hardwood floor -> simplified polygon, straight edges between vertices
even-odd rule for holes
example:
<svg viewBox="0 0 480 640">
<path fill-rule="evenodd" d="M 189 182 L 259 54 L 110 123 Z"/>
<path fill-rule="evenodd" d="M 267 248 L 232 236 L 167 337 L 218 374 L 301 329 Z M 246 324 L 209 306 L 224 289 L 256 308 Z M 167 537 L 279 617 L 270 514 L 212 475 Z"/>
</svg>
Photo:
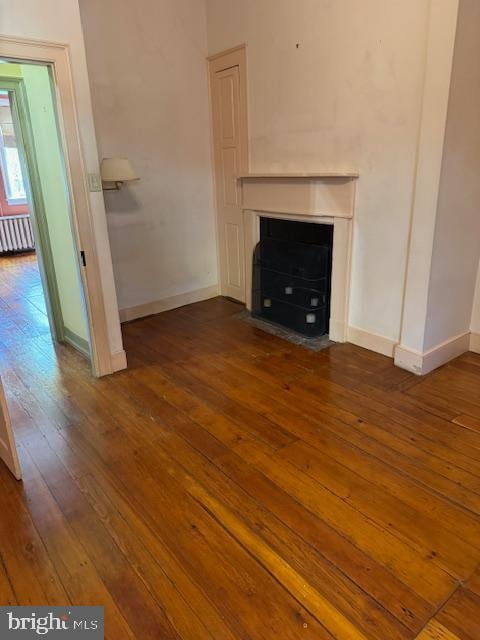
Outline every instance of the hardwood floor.
<svg viewBox="0 0 480 640">
<path fill-rule="evenodd" d="M 0 260 L 0 368 L 5 381 L 24 473 L 24 483 L 18 483 L 0 467 L 0 604 L 102 604 L 106 611 L 106 638 L 212 640 L 296 638 L 374 640 L 479 640 L 480 624 L 480 356 L 467 354 L 422 380 L 394 367 L 389 359 L 350 345 L 337 345 L 317 354 L 287 343 L 236 318 L 241 306 L 219 298 L 127 324 L 123 328 L 130 369 L 105 379 L 92 379 L 86 361 L 69 347 L 52 345 L 44 319 L 32 300 L 38 293 L 35 270 L 27 260 L 8 267 Z"/>
</svg>

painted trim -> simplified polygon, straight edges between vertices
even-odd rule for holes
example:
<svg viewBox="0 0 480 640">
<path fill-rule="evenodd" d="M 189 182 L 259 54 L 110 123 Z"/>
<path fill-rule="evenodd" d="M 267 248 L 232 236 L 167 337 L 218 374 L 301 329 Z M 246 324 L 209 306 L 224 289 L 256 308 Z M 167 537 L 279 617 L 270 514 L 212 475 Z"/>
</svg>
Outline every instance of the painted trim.
<svg viewBox="0 0 480 640">
<path fill-rule="evenodd" d="M 233 54 L 241 50 L 245 50 L 246 48 L 246 44 L 244 43 L 239 45 L 238 45 L 228 49 L 212 54 L 207 57 L 207 61 L 213 61 L 223 57 L 224 56 L 231 54 Z"/>
<path fill-rule="evenodd" d="M 64 341 L 69 344 L 90 360 L 90 347 L 88 341 L 66 327 L 63 328 L 64 336 Z"/>
<path fill-rule="evenodd" d="M 54 95 L 61 145 L 64 156 L 67 182 L 72 205 L 72 223 L 77 250 L 83 249 L 87 257 L 87 266 L 79 266 L 87 310 L 91 347 L 92 372 L 97 376 L 106 375 L 113 372 L 111 356 L 110 339 L 116 330 L 120 333 L 116 295 L 113 278 L 109 273 L 102 278 L 106 263 L 111 270 L 111 258 L 107 235 L 98 230 L 99 224 L 94 215 L 92 198 L 87 189 L 87 171 L 84 160 L 75 95 L 75 85 L 70 60 L 70 51 L 68 45 L 18 37 L 10 37 L 1 35 L 0 40 L 0 56 L 22 61 L 46 63 L 52 65 L 55 86 Z M 104 210 L 103 202 L 97 201 L 96 212 Z M 98 164 L 91 169 L 98 173 Z"/>
<path fill-rule="evenodd" d="M 425 375 L 437 368 L 459 356 L 471 349 L 471 336 L 470 332 L 466 332 L 444 342 L 437 346 L 423 353 L 397 345 L 395 349 L 394 361 L 396 366 L 407 370 L 417 375 Z"/>
<path fill-rule="evenodd" d="M 219 295 L 219 284 L 172 296 L 164 298 L 132 307 L 122 309 L 119 311 L 120 317 L 120 322 L 126 322 L 140 318 L 156 314 L 183 306 L 212 298 Z"/>
<path fill-rule="evenodd" d="M 116 372 L 127 368 L 128 364 L 127 363 L 127 358 L 125 350 L 111 354 L 111 357 L 113 372 Z"/>
<path fill-rule="evenodd" d="M 469 350 L 475 353 L 480 353 L 480 333 L 471 332 L 470 337 L 470 339 Z"/>
<path fill-rule="evenodd" d="M 351 343 L 377 353 L 393 358 L 395 348 L 397 344 L 396 341 L 384 336 L 366 331 L 357 327 L 351 326 L 347 326 L 347 341 Z"/>
<path fill-rule="evenodd" d="M 252 311 L 252 289 L 253 267 L 252 260 L 255 248 L 260 239 L 260 218 L 264 217 L 284 219 L 289 219 L 333 225 L 334 229 L 333 240 L 333 259 L 332 264 L 330 325 L 329 336 L 332 341 L 342 343 L 348 340 L 347 335 L 347 324 L 350 296 L 351 266 L 353 223 L 353 218 L 308 216 L 295 214 L 288 215 L 271 212 L 265 216 L 260 211 L 244 209 L 244 236 L 246 263 L 246 274 L 245 278 L 246 288 L 245 294 L 247 310 Z"/>
<path fill-rule="evenodd" d="M 417 375 L 423 375 L 422 371 L 423 367 L 423 358 L 421 353 L 398 345 L 394 349 L 394 363 L 396 366 L 411 372 Z"/>
<path fill-rule="evenodd" d="M 17 480 L 21 480 L 22 475 L 15 439 L 15 435 L 12 428 L 12 425 L 2 381 L 0 376 L 0 457 L 5 463 Z"/>
<path fill-rule="evenodd" d="M 466 332 L 464 333 L 452 338 L 429 350 L 424 354 L 423 367 L 423 374 L 427 374 L 431 371 L 456 358 L 464 353 L 469 351 L 470 347 L 470 332 Z"/>
</svg>

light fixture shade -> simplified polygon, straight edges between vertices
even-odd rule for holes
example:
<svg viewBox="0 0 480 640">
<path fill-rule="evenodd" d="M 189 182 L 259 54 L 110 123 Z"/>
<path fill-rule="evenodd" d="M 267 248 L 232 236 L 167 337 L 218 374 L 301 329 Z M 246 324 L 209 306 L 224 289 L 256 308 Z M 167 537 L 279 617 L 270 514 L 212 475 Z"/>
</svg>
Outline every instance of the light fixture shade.
<svg viewBox="0 0 480 640">
<path fill-rule="evenodd" d="M 124 182 L 138 179 L 138 178 L 129 160 L 124 158 L 104 158 L 101 163 L 101 177 L 103 182 Z"/>
</svg>

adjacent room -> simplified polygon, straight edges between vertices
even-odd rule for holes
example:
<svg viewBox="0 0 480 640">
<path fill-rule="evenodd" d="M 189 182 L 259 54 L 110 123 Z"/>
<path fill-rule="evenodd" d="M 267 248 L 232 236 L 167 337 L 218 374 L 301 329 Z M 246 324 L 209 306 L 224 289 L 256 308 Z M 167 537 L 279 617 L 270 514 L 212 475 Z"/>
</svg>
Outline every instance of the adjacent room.
<svg viewBox="0 0 480 640">
<path fill-rule="evenodd" d="M 32 338 L 36 336 L 62 343 L 68 343 L 89 358 L 89 340 L 80 274 L 71 223 L 70 201 L 60 141 L 50 68 L 46 65 L 13 63 L 3 60 L 0 67 L 0 280 L 3 286 L 0 296 L 6 333 L 10 332 L 9 341 L 15 342 L 15 332 L 20 343 L 24 337 Z"/>
<path fill-rule="evenodd" d="M 259 640 L 310 638 L 318 640 L 480 640 L 480 79 L 475 62 L 480 56 L 480 3 L 476 0 L 179 0 L 0 0 L 0 627 L 0 638 L 77 633 L 96 639 Z"/>
</svg>

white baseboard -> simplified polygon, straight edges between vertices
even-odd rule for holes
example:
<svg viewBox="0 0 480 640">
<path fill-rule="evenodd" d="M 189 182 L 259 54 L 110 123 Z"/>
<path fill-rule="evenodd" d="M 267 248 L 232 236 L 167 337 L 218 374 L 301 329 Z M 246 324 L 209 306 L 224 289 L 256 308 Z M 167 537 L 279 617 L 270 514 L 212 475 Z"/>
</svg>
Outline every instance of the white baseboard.
<svg viewBox="0 0 480 640">
<path fill-rule="evenodd" d="M 395 348 L 397 342 L 384 336 L 373 333 L 352 326 L 347 327 L 347 341 L 351 343 L 364 348 L 389 357 L 393 357 Z"/>
<path fill-rule="evenodd" d="M 365 331 L 356 327 L 349 326 L 347 330 L 347 338 L 348 342 L 386 356 L 394 358 L 395 365 L 419 375 L 425 375 L 449 361 L 470 350 L 480 353 L 480 334 L 475 334 L 468 332 L 452 338 L 437 346 L 422 353 L 402 346 L 387 337 Z"/>
<path fill-rule="evenodd" d="M 425 375 L 446 363 L 471 349 L 471 335 L 469 331 L 465 333 L 450 339 L 431 349 L 422 353 L 399 345 L 395 349 L 395 365 L 419 375 Z"/>
<path fill-rule="evenodd" d="M 181 294 L 135 306 L 119 310 L 120 322 L 125 322 L 152 315 L 211 298 L 219 295 L 219 289 L 218 285 L 211 286 Z"/>
<path fill-rule="evenodd" d="M 472 332 L 470 335 L 470 341 L 469 350 L 475 353 L 480 353 L 480 334 Z"/>
<path fill-rule="evenodd" d="M 422 375 L 423 357 L 421 353 L 407 348 L 397 344 L 394 351 L 394 365 L 418 375 Z"/>
<path fill-rule="evenodd" d="M 331 316 L 329 323 L 329 337 L 333 342 L 342 343 L 346 342 L 348 338 L 347 333 L 347 328 L 345 322 L 339 321 L 335 321 Z"/>
</svg>

